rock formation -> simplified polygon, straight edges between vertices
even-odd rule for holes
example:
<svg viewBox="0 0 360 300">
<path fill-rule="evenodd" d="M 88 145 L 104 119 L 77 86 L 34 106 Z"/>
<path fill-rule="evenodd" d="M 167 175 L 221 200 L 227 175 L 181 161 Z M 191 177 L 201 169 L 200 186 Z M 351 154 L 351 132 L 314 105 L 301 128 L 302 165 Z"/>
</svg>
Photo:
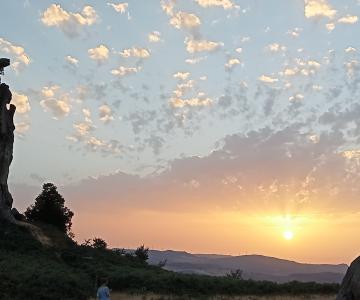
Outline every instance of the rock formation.
<svg viewBox="0 0 360 300">
<path fill-rule="evenodd" d="M 337 300 L 359 300 L 360 298 L 360 257 L 359 257 L 353 261 L 348 269 L 344 278 L 342 282 L 340 290 L 336 299 Z"/>
<path fill-rule="evenodd" d="M 0 218 L 5 219 L 10 221 L 14 221 L 11 211 L 13 200 L 12 196 L 8 188 L 8 182 L 9 168 L 13 158 L 13 154 L 14 132 L 15 128 L 13 120 L 16 108 L 14 104 L 9 104 L 12 98 L 12 94 L 10 90 L 8 85 L 2 83 L 0 86 Z"/>
</svg>

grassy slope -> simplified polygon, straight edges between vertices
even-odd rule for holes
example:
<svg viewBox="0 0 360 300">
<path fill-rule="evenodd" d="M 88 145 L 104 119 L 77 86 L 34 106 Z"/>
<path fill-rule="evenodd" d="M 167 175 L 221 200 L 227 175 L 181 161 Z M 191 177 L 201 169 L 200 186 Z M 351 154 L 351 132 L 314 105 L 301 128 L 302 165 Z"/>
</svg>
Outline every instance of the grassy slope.
<svg viewBox="0 0 360 300">
<path fill-rule="evenodd" d="M 124 256 L 109 250 L 99 250 L 77 245 L 57 231 L 50 227 L 40 226 L 47 237 L 52 241 L 52 247 L 45 247 L 30 234 L 27 228 L 6 224 L 0 224 L 0 299 L 54 300 L 67 299 L 85 300 L 95 293 L 95 285 L 96 279 L 105 276 L 110 278 L 110 287 L 115 290 L 139 293 L 143 294 L 149 292 L 166 295 L 192 295 L 199 296 L 222 295 L 235 295 L 304 294 L 327 294 L 331 295 L 337 293 L 338 285 L 333 284 L 323 285 L 312 283 L 299 283 L 277 284 L 269 282 L 257 282 L 249 280 L 235 280 L 230 278 L 180 274 L 167 271 L 155 266 L 150 266 L 134 257 Z"/>
</svg>

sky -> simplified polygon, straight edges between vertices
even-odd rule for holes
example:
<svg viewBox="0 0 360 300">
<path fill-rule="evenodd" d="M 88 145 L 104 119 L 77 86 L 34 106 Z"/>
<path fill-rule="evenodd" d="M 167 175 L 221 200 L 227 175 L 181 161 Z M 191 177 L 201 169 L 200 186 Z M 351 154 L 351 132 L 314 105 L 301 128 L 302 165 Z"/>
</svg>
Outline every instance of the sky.
<svg viewBox="0 0 360 300">
<path fill-rule="evenodd" d="M 360 54 L 359 24 L 360 0 L 150 0 L 121 2 L 113 1 L 49 1 L 15 0 L 2 3 L 3 13 L 0 23 L 0 57 L 10 57 L 12 63 L 1 80 L 10 85 L 17 110 L 14 158 L 9 177 L 15 206 L 24 211 L 40 192 L 43 182 L 54 182 L 74 213 L 73 230 L 78 241 L 93 237 L 102 237 L 113 247 L 131 248 L 144 244 L 153 249 L 183 250 L 197 253 L 260 254 L 313 263 L 349 263 L 358 255 L 360 226 Z"/>
</svg>

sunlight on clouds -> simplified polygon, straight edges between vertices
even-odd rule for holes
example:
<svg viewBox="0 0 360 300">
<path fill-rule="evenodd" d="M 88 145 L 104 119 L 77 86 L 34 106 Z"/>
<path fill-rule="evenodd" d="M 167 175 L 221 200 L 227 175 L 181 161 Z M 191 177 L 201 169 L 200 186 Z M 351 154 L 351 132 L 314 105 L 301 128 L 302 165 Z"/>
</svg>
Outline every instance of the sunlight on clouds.
<svg viewBox="0 0 360 300">
<path fill-rule="evenodd" d="M 190 29 L 197 27 L 201 24 L 199 17 L 194 14 L 184 12 L 180 11 L 172 15 L 172 17 L 169 22 L 173 26 L 178 29 L 183 29 L 181 28 Z"/>
<path fill-rule="evenodd" d="M 30 105 L 28 97 L 26 95 L 17 93 L 18 92 L 13 92 L 12 99 L 13 104 L 15 104 L 17 113 L 24 114 L 30 111 L 31 108 Z"/>
<path fill-rule="evenodd" d="M 182 81 L 186 80 L 189 77 L 190 73 L 188 72 L 178 72 L 174 74 L 173 73 L 173 77 L 179 79 L 184 80 Z"/>
<path fill-rule="evenodd" d="M 99 62 L 103 62 L 109 58 L 109 49 L 104 45 L 98 45 L 100 46 L 94 48 L 90 48 L 88 51 L 88 54 L 90 58 Z"/>
<path fill-rule="evenodd" d="M 121 14 L 125 13 L 128 8 L 128 3 L 124 2 L 125 3 L 117 3 L 119 4 L 112 3 L 108 3 L 106 4 L 114 8 L 115 11 L 121 13 Z"/>
<path fill-rule="evenodd" d="M 113 113 L 111 109 L 108 105 L 104 104 L 99 107 L 99 115 L 100 121 L 101 121 L 106 124 L 114 120 Z"/>
<path fill-rule="evenodd" d="M 142 58 L 146 58 L 150 57 L 150 50 L 143 48 L 131 47 L 133 48 L 125 49 L 119 53 L 121 56 L 126 58 L 133 57 Z"/>
<path fill-rule="evenodd" d="M 265 47 L 265 50 L 271 52 L 279 52 L 283 51 L 282 52 L 286 51 L 287 48 L 284 46 L 277 43 L 272 43 Z"/>
<path fill-rule="evenodd" d="M 65 93 L 60 94 L 55 97 L 59 90 L 59 86 L 53 86 L 49 87 L 45 87 L 41 90 L 41 94 L 46 98 L 40 101 L 40 104 L 45 112 L 50 112 L 54 115 L 54 119 L 59 119 L 65 117 L 69 114 L 71 108 L 69 95 Z"/>
<path fill-rule="evenodd" d="M 358 17 L 356 16 L 348 15 L 344 17 L 343 17 L 338 20 L 338 23 L 347 24 L 354 24 L 358 22 Z"/>
<path fill-rule="evenodd" d="M 137 73 L 140 69 L 141 71 L 141 67 L 127 67 L 121 66 L 117 69 L 115 69 L 111 70 L 111 74 L 115 76 L 123 77 L 124 76 Z"/>
<path fill-rule="evenodd" d="M 22 136 L 30 129 L 30 125 L 29 122 L 18 122 L 20 123 L 15 122 L 15 132 L 21 136 Z"/>
<path fill-rule="evenodd" d="M 24 68 L 22 67 L 29 65 L 31 61 L 28 55 L 25 51 L 23 47 L 14 44 L 2 38 L 0 38 L 0 51 L 4 52 L 11 55 L 15 58 L 15 62 L 12 63 L 11 67 L 17 72 L 18 72 Z"/>
<path fill-rule="evenodd" d="M 217 7 L 221 7 L 226 10 L 229 9 L 236 7 L 236 5 L 230 0 L 195 0 L 200 6 L 205 7 L 211 7 L 215 6 Z"/>
<path fill-rule="evenodd" d="M 222 44 L 217 42 L 204 40 L 199 40 L 191 39 L 187 37 L 184 42 L 186 45 L 186 49 L 189 53 L 204 52 L 210 52 L 214 51 L 218 49 L 222 46 Z"/>
<path fill-rule="evenodd" d="M 97 21 L 98 17 L 93 7 L 89 6 L 85 6 L 80 13 L 76 13 L 68 12 L 62 8 L 59 4 L 53 4 L 45 10 L 42 14 L 41 20 L 44 25 L 51 27 L 53 26 L 58 27 L 69 37 L 74 37 L 78 35 L 81 26 L 88 26 L 92 25 Z"/>
<path fill-rule="evenodd" d="M 325 0 L 305 0 L 305 14 L 306 18 L 321 17 L 326 17 L 331 19 L 335 17 L 337 11 L 331 7 L 329 3 Z"/>
<path fill-rule="evenodd" d="M 274 78 L 270 76 L 265 75 L 261 75 L 258 79 L 262 82 L 267 83 L 273 83 L 278 82 L 278 79 L 276 78 Z"/>
<path fill-rule="evenodd" d="M 208 57 L 197 57 L 195 58 L 189 58 L 184 61 L 187 63 L 193 65 L 197 64 L 202 61 L 206 59 Z"/>
<path fill-rule="evenodd" d="M 70 64 L 74 66 L 77 66 L 79 62 L 80 61 L 76 58 L 70 55 L 67 55 L 65 58 L 66 61 Z"/>
<path fill-rule="evenodd" d="M 230 58 L 225 65 L 225 68 L 228 70 L 232 70 L 236 65 L 240 65 L 241 63 L 239 59 L 235 58 Z"/>
<path fill-rule="evenodd" d="M 211 105 L 212 101 L 210 98 L 205 98 L 193 97 L 195 98 L 186 99 L 176 98 L 172 98 L 171 101 L 172 106 L 178 108 L 182 108 L 186 106 L 207 106 Z"/>
<path fill-rule="evenodd" d="M 148 38 L 149 42 L 155 43 L 161 41 L 161 36 L 160 32 L 156 31 L 154 31 L 148 34 Z"/>
</svg>

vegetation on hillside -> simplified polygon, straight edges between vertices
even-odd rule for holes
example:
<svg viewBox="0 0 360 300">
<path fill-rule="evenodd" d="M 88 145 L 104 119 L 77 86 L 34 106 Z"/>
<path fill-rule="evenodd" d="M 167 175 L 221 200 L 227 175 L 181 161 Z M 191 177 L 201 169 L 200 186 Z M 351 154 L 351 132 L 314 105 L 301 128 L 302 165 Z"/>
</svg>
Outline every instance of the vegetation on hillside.
<svg viewBox="0 0 360 300">
<path fill-rule="evenodd" d="M 277 284 L 272 282 L 247 280 L 241 279 L 240 272 L 232 272 L 236 275 L 224 277 L 217 277 L 176 273 L 162 269 L 161 266 L 151 266 L 147 264 L 148 248 L 141 246 L 132 254 L 119 250 L 115 251 L 108 249 L 105 241 L 100 238 L 95 238 L 79 245 L 67 235 L 71 226 L 63 227 L 52 224 L 40 223 L 38 218 L 34 223 L 51 241 L 51 245 L 43 246 L 31 233 L 31 227 L 9 224 L 4 222 L 0 223 L 0 299 L 55 300 L 78 300 L 87 299 L 95 294 L 99 278 L 109 278 L 109 287 L 115 291 L 134 293 L 154 293 L 166 295 L 189 295 L 206 297 L 216 295 L 278 295 L 291 294 L 295 295 L 312 294 L 335 294 L 340 287 L 336 284 L 326 284 L 291 282 L 283 284 Z M 60 206 L 65 207 L 61 200 Z"/>
</svg>

